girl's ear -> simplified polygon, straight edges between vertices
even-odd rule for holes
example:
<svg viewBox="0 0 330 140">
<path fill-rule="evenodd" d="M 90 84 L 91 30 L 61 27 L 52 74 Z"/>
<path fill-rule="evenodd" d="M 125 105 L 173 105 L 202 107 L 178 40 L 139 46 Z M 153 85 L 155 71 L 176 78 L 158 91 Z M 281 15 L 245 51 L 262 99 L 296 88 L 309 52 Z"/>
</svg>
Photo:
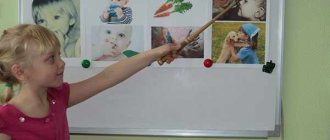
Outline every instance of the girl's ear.
<svg viewBox="0 0 330 140">
<path fill-rule="evenodd" d="M 71 26 L 75 24 L 76 20 L 73 18 L 71 18 L 69 22 L 69 26 Z"/>
<path fill-rule="evenodd" d="M 24 81 L 28 79 L 27 78 L 25 74 L 24 75 L 24 70 L 21 65 L 17 64 L 13 64 L 15 65 L 12 65 L 11 70 L 12 73 L 16 78 L 17 79 L 20 81 Z"/>
</svg>

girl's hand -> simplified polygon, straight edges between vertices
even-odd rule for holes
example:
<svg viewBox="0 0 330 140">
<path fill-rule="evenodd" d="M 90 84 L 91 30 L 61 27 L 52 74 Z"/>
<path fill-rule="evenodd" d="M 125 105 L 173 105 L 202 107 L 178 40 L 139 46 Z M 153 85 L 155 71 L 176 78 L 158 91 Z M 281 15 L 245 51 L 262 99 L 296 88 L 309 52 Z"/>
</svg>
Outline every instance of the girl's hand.
<svg viewBox="0 0 330 140">
<path fill-rule="evenodd" d="M 234 51 L 234 46 L 231 46 L 230 44 L 229 49 L 231 52 Z"/>
<path fill-rule="evenodd" d="M 60 43 L 60 49 L 61 47 L 60 51 L 61 49 L 61 54 L 65 54 L 64 49 L 64 47 L 68 44 L 69 38 L 69 37 L 60 31 L 58 30 L 59 31 L 54 31 L 54 32 Z"/>
<path fill-rule="evenodd" d="M 238 62 L 240 59 L 236 54 L 234 46 L 230 46 L 229 49 L 229 50 L 231 54 L 231 61 L 234 62 Z"/>
<path fill-rule="evenodd" d="M 118 17 L 118 18 L 122 18 L 124 15 L 122 8 L 118 7 L 119 8 L 115 8 L 114 10 L 116 13 Z"/>
<path fill-rule="evenodd" d="M 109 13 L 107 9 L 103 10 L 103 17 L 104 19 L 108 19 L 109 17 Z"/>
<path fill-rule="evenodd" d="M 65 34 L 58 30 L 53 32 L 55 33 L 55 34 L 59 41 L 61 46 L 62 46 L 66 45 L 67 37 Z"/>
<path fill-rule="evenodd" d="M 179 51 L 181 51 L 182 48 L 181 43 L 169 43 L 171 44 L 166 44 L 159 47 L 158 47 L 161 51 L 162 56 L 158 62 L 161 66 L 164 62 L 165 62 L 169 64 L 170 63 L 173 61 L 174 61 L 174 59 L 178 57 Z"/>
</svg>

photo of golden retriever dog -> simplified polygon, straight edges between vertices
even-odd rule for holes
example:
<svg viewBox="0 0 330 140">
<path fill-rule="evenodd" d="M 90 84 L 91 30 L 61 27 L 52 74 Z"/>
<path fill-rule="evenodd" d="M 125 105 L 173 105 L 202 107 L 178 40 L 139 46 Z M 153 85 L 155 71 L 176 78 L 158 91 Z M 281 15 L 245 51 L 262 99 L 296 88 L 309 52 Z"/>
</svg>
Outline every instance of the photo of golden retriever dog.
<svg viewBox="0 0 330 140">
<path fill-rule="evenodd" d="M 221 51 L 220 55 L 216 62 L 217 63 L 225 63 L 229 60 L 230 56 L 230 52 L 229 47 L 234 47 L 236 41 L 237 43 L 239 38 L 238 35 L 235 31 L 230 31 L 225 38 Z"/>
</svg>

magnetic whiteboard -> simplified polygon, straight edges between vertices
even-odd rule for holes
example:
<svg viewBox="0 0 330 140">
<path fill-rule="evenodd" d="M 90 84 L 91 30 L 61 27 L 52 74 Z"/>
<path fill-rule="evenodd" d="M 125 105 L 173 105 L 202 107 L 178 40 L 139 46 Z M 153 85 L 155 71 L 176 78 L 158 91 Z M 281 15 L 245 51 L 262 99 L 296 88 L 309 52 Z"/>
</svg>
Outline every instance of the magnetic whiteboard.
<svg viewBox="0 0 330 140">
<path fill-rule="evenodd" d="M 283 20 L 284 0 L 267 0 L 267 6 L 266 43 L 264 61 L 267 62 L 271 60 L 277 65 L 272 73 L 266 73 L 262 71 L 263 64 L 252 65 L 232 64 L 216 64 L 210 68 L 206 68 L 202 66 L 203 60 L 212 56 L 207 52 L 204 53 L 204 58 L 189 62 L 194 66 L 180 66 L 183 62 L 174 62 L 174 66 L 169 65 L 161 66 L 151 65 L 125 81 L 114 87 L 103 92 L 88 100 L 69 109 L 68 114 L 70 133 L 90 134 L 146 135 L 187 136 L 213 136 L 236 137 L 267 137 L 270 135 L 278 133 L 280 124 L 280 99 L 281 89 L 283 38 Z M 86 70 L 79 65 L 84 56 L 70 61 L 65 72 L 65 81 L 70 82 L 76 82 L 87 78 L 101 71 L 103 68 L 93 63 L 91 67 Z M 82 46 L 88 46 L 90 38 L 88 28 L 82 28 Z M 205 48 L 211 50 L 211 26 L 205 34 Z M 81 0 L 81 7 L 87 7 L 85 1 Z M 87 49 L 83 49 L 82 53 L 89 57 Z M 21 22 L 28 22 L 22 14 Z M 88 23 L 81 22 L 82 27 L 89 26 Z M 81 17 L 82 21 L 90 20 L 85 17 Z M 211 4 L 212 0 L 205 0 L 205 2 Z M 210 14 L 206 19 L 211 19 Z M 151 45 L 146 42 L 146 46 Z"/>
</svg>

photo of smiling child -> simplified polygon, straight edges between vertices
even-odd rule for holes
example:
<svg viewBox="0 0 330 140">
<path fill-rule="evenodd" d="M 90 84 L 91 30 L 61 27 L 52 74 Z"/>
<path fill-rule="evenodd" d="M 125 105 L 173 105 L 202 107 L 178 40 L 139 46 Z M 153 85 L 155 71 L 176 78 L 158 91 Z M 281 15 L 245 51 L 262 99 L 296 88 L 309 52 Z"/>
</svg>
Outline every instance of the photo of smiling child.
<svg viewBox="0 0 330 140">
<path fill-rule="evenodd" d="M 267 5 L 266 0 L 239 0 L 230 10 L 225 13 L 223 17 L 219 18 L 219 20 L 224 20 L 243 21 L 265 21 L 266 19 L 266 9 Z M 232 0 L 213 0 L 213 6 L 212 4 L 213 9 L 212 12 L 214 17 L 230 6 L 230 3 L 234 1 Z"/>
<path fill-rule="evenodd" d="M 55 33 L 61 44 L 61 57 L 71 58 L 76 57 L 80 57 L 81 48 L 80 45 L 80 31 L 79 18 L 79 14 L 77 10 L 79 8 L 75 6 L 74 1 L 78 6 L 80 1 L 74 0 L 59 0 L 33 0 L 32 5 L 32 11 L 33 21 L 37 24 L 45 27 L 49 29 Z"/>
<path fill-rule="evenodd" d="M 100 19 L 101 21 L 110 24 L 130 24 L 132 21 L 132 9 L 129 7 L 127 5 L 129 1 L 130 0 L 109 0 L 109 6 L 104 9 L 102 15 L 101 13 Z"/>
</svg>

